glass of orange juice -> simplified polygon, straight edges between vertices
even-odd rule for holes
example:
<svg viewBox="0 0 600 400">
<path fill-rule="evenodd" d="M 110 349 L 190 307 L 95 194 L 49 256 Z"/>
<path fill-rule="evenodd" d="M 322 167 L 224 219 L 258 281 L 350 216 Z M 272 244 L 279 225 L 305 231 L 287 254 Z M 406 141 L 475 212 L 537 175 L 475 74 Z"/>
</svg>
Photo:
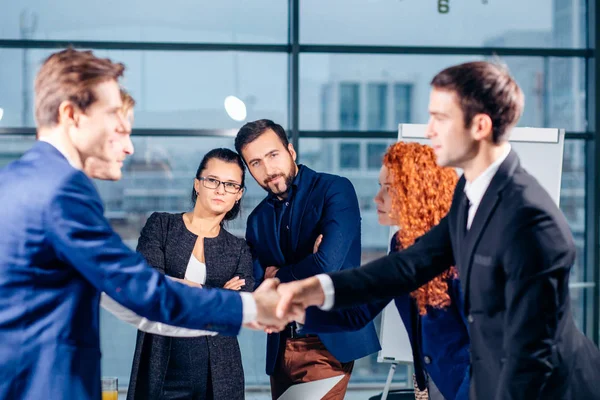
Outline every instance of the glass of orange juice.
<svg viewBox="0 0 600 400">
<path fill-rule="evenodd" d="M 118 379 L 115 377 L 102 377 L 101 381 L 102 395 L 102 400 L 118 400 Z"/>
</svg>

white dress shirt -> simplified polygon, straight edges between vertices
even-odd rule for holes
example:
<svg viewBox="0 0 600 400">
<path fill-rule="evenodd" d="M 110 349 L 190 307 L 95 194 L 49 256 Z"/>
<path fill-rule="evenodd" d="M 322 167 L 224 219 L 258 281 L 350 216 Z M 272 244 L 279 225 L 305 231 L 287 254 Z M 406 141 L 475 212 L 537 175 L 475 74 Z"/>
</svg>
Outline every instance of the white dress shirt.
<svg viewBox="0 0 600 400">
<path fill-rule="evenodd" d="M 510 144 L 507 144 L 505 150 L 499 158 L 495 161 L 475 179 L 471 182 L 467 181 L 464 188 L 464 191 L 470 203 L 469 212 L 467 222 L 467 229 L 470 229 L 474 217 L 483 197 L 500 166 L 507 157 L 510 152 L 511 148 Z"/>
<path fill-rule="evenodd" d="M 188 263 L 185 274 L 185 279 L 199 284 L 204 285 L 206 280 L 206 265 L 200 261 L 192 254 Z"/>
<path fill-rule="evenodd" d="M 467 224 L 467 230 L 471 225 L 478 207 L 492 179 L 502 163 L 507 157 L 510 152 L 511 148 L 507 143 L 505 150 L 500 157 L 491 164 L 487 169 L 471 182 L 467 181 L 464 190 L 467 197 L 471 205 L 469 209 Z M 334 306 L 335 292 L 333 282 L 329 276 L 325 274 L 319 274 L 315 276 L 319 279 L 325 298 L 324 303 L 319 308 L 325 311 L 331 310 Z"/>
</svg>

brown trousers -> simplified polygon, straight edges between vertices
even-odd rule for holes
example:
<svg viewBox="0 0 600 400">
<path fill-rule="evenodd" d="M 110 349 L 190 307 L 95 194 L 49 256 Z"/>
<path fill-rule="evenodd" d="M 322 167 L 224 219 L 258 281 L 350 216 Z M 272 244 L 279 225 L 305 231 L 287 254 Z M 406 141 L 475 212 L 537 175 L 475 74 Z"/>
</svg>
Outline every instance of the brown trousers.
<svg viewBox="0 0 600 400">
<path fill-rule="evenodd" d="M 344 375 L 343 379 L 334 386 L 322 400 L 343 400 L 354 364 L 354 360 L 347 363 L 340 363 L 325 347 L 317 336 L 304 338 L 292 339 L 281 339 L 276 368 L 271 378 L 271 391 L 273 400 L 278 399 L 291 385 Z"/>
</svg>

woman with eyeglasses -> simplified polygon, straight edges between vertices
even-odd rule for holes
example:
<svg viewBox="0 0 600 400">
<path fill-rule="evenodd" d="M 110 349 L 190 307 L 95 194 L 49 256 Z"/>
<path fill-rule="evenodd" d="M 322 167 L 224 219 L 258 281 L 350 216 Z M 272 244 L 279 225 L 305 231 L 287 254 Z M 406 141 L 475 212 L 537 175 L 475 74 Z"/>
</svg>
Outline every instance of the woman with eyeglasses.
<svg viewBox="0 0 600 400">
<path fill-rule="evenodd" d="M 251 291 L 254 286 L 252 271 L 252 259 L 245 241 L 224 230 L 223 223 L 232 220 L 240 213 L 240 203 L 244 190 L 245 168 L 242 160 L 238 154 L 229 149 L 219 148 L 206 153 L 196 172 L 192 194 L 193 210 L 183 214 L 153 213 L 142 230 L 137 249 L 153 267 L 173 278 L 193 286 Z M 138 331 L 136 346 L 127 398 L 148 400 L 201 399 L 223 399 L 232 400 L 244 398 L 244 376 L 239 345 L 236 337 L 216 336 L 186 337 L 166 337 Z"/>
</svg>

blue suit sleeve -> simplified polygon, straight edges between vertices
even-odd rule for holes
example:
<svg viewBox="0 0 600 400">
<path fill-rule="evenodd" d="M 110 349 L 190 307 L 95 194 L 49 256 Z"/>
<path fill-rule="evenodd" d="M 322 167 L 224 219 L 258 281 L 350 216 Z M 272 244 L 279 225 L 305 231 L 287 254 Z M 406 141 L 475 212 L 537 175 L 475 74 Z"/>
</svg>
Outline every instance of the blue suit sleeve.
<svg viewBox="0 0 600 400">
<path fill-rule="evenodd" d="M 69 177 L 58 190 L 45 216 L 48 241 L 55 251 L 58 258 L 75 269 L 98 290 L 104 292 L 125 307 L 150 320 L 187 328 L 210 330 L 232 335 L 238 334 L 242 319 L 242 302 L 239 294 L 231 291 L 193 288 L 170 280 L 147 264 L 141 255 L 130 250 L 113 230 L 103 215 L 103 207 L 100 199 L 90 180 L 82 173 L 78 171 Z"/>
<path fill-rule="evenodd" d="M 336 181 L 329 186 L 325 195 L 325 203 L 319 229 L 324 238 L 317 252 L 306 257 L 298 263 L 282 266 L 276 275 L 282 282 L 289 282 L 304 279 L 322 273 L 328 273 L 340 270 L 352 246 L 354 237 L 360 232 L 360 213 L 358 201 L 354 188 L 348 179 L 343 178 Z"/>
<path fill-rule="evenodd" d="M 333 333 L 345 331 L 352 331 L 361 329 L 374 319 L 386 306 L 390 302 L 384 301 L 344 309 L 325 312 L 315 307 L 311 307 L 306 310 L 306 322 L 302 329 L 302 333 Z"/>
</svg>

